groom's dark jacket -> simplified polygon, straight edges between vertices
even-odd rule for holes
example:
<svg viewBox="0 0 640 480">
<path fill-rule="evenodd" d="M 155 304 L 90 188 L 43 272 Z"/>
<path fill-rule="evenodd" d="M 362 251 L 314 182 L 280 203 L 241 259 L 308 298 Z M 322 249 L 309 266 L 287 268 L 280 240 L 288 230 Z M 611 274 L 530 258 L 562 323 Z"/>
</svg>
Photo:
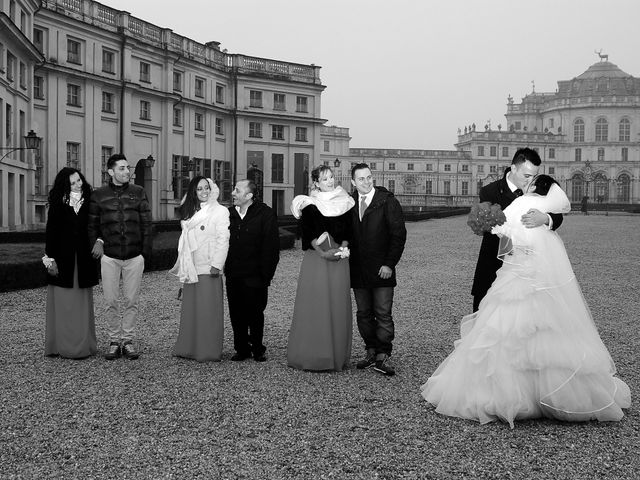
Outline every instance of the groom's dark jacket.
<svg viewBox="0 0 640 480">
<path fill-rule="evenodd" d="M 497 270 L 502 266 L 502 261 L 497 258 L 499 243 L 499 236 L 489 233 L 484 233 L 474 276 L 473 284 L 471 293 L 474 297 L 474 305 L 476 308 L 480 301 L 485 295 L 488 290 L 495 279 Z M 479 195 L 479 201 L 499 204 L 503 210 L 512 203 L 517 196 L 510 190 L 506 180 L 506 176 L 510 169 L 508 166 L 502 178 L 487 185 L 481 188 Z M 552 220 L 552 228 L 555 230 L 562 224 L 563 218 L 562 214 L 556 214 L 550 213 Z"/>
</svg>

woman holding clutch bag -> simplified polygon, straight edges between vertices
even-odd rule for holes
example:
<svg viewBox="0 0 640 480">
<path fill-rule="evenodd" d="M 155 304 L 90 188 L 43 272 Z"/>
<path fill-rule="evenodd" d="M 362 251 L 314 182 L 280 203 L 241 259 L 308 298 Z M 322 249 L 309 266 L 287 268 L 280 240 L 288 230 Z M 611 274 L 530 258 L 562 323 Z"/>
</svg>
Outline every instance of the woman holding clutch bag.
<svg viewBox="0 0 640 480">
<path fill-rule="evenodd" d="M 311 173 L 313 188 L 309 196 L 301 195 L 295 197 L 291 206 L 292 213 L 298 219 L 301 228 L 302 248 L 305 252 L 300 271 L 288 346 L 288 365 L 299 369 L 317 371 L 341 371 L 348 366 L 351 353 L 352 327 L 352 315 L 348 255 L 350 215 L 346 213 L 356 204 L 351 196 L 340 186 L 334 187 L 334 176 L 330 167 L 322 165 L 314 169 Z"/>
</svg>

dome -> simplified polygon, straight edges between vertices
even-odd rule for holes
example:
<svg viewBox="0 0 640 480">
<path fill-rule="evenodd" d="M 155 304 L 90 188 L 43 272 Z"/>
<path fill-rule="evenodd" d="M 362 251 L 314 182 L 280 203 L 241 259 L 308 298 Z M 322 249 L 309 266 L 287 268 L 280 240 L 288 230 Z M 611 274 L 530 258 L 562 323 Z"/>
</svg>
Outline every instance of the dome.
<svg viewBox="0 0 640 480">
<path fill-rule="evenodd" d="M 627 78 L 632 76 L 623 71 L 616 65 L 608 61 L 600 61 L 591 66 L 583 73 L 575 78 L 580 80 L 589 79 L 593 79 L 605 77 L 610 78 Z"/>
</svg>

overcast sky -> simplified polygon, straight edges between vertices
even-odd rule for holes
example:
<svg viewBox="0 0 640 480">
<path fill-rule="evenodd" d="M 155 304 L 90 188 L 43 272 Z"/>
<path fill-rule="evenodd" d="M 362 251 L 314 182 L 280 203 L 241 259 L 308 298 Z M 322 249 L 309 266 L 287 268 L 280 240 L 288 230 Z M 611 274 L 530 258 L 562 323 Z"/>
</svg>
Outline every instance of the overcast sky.
<svg viewBox="0 0 640 480">
<path fill-rule="evenodd" d="M 511 94 L 517 103 L 532 90 L 532 80 L 538 93 L 556 91 L 558 80 L 567 80 L 579 75 L 600 59 L 593 51 L 599 50 L 626 73 L 640 77 L 639 29 L 640 1 L 636 0 L 323 0 L 104 0 L 102 3 L 200 42 L 219 41 L 228 52 L 321 66 L 321 79 L 326 88 L 322 96 L 322 115 L 328 125 L 349 127 L 352 147 L 373 148 L 454 149 L 458 129 L 475 122 L 480 129 L 489 119 L 493 127 L 505 122 L 507 96 Z"/>
</svg>

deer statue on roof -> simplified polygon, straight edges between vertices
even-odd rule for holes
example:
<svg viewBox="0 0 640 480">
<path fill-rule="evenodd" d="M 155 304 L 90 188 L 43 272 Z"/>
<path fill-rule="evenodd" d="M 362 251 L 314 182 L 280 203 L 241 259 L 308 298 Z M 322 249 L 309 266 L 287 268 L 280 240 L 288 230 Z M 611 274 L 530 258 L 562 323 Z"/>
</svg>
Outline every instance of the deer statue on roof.
<svg viewBox="0 0 640 480">
<path fill-rule="evenodd" d="M 602 54 L 602 49 L 601 49 L 598 51 L 594 50 L 594 54 L 595 52 L 599 57 L 601 61 L 608 61 L 608 54 Z"/>
</svg>

